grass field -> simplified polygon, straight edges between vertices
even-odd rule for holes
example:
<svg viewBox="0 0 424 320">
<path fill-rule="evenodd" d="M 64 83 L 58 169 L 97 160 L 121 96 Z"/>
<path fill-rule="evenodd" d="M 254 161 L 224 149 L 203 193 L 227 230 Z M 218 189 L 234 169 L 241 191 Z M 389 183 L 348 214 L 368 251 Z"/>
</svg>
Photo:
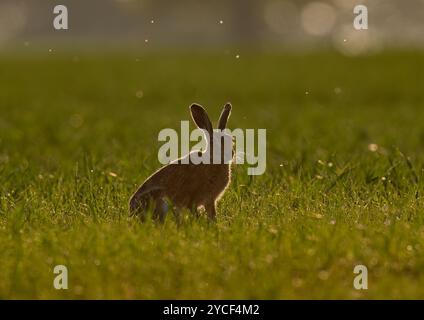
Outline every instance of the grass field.
<svg viewBox="0 0 424 320">
<path fill-rule="evenodd" d="M 186 53 L 82 55 L 57 54 L 26 56 L 1 55 L 0 60 L 0 298 L 123 298 L 127 299 L 176 298 L 200 299 L 239 298 L 259 299 L 338 298 L 424 298 L 424 103 L 423 92 L 424 52 L 390 52 L 368 57 L 349 58 L 333 53 L 287 54 L 241 53 L 239 59 L 229 54 Z M 251 180 L 243 166 L 234 167 L 232 184 L 218 205 L 218 223 L 210 225 L 205 217 L 197 220 L 187 215 L 179 227 L 170 215 L 163 226 L 128 218 L 128 199 L 137 186 L 160 165 L 157 159 L 159 130 L 169 127 L 179 130 L 179 120 L 189 120 L 188 107 L 194 101 L 203 104 L 215 120 L 226 100 L 234 103 L 229 128 L 267 128 L 267 172 Z M 353 288 L 353 267 L 358 264 L 367 265 L 369 275 L 368 290 L 358 291 Z M 69 290 L 53 289 L 53 267 L 60 264 L 67 265 L 69 273 Z"/>
</svg>

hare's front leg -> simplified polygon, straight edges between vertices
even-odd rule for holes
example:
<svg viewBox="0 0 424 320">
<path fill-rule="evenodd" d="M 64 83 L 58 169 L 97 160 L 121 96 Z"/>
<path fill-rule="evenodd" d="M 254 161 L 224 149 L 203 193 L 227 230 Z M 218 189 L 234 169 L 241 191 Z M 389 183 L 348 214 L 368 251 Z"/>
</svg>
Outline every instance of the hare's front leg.
<svg viewBox="0 0 424 320">
<path fill-rule="evenodd" d="M 153 213 L 153 217 L 156 221 L 157 220 L 162 223 L 165 221 L 166 216 L 168 209 L 168 205 L 164 199 L 160 197 L 159 197 L 155 199 L 155 208 Z"/>
<path fill-rule="evenodd" d="M 174 205 L 172 212 L 173 210 L 173 212 L 177 225 L 181 225 L 183 220 L 182 209 L 181 207 L 175 206 Z"/>
<path fill-rule="evenodd" d="M 205 209 L 209 219 L 212 221 L 215 221 L 216 219 L 216 213 L 215 202 L 208 203 L 210 204 L 205 205 Z"/>
</svg>

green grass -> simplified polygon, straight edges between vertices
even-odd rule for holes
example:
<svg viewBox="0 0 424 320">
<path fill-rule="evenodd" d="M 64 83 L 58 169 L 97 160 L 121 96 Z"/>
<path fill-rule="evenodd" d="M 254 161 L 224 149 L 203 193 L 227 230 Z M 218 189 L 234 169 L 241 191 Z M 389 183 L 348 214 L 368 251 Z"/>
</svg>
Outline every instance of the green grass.
<svg viewBox="0 0 424 320">
<path fill-rule="evenodd" d="M 150 54 L 70 55 L 0 56 L 0 298 L 204 298 L 208 299 L 231 298 L 276 299 L 295 298 L 424 298 L 424 120 L 423 75 L 424 52 L 389 52 L 375 56 L 348 58 L 332 53 L 298 54 L 240 54 L 240 60 L 228 54 Z M 189 119 L 188 106 L 195 101 L 203 104 L 215 120 L 226 100 L 233 102 L 233 113 L 229 123 L 230 128 L 267 128 L 267 173 L 250 180 L 243 165 L 235 168 L 231 186 L 219 203 L 217 224 L 208 224 L 207 218 L 195 219 L 187 215 L 181 227 L 169 216 L 164 225 L 144 224 L 127 217 L 127 201 L 137 185 L 160 166 L 157 159 L 159 130 L 166 127 L 179 128 L 179 120 Z M 353 267 L 364 263 L 369 269 L 369 291 L 358 291 L 353 288 Z M 60 291 L 53 289 L 53 266 L 65 264 L 69 271 L 69 289 Z M 367 150 L 370 143 L 379 145 L 377 153 Z"/>
</svg>

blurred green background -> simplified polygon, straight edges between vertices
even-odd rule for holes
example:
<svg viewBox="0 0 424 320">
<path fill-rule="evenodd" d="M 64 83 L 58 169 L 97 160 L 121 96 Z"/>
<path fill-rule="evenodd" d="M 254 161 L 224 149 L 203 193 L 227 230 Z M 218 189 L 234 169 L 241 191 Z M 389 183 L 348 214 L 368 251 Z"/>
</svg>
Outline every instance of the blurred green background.
<svg viewBox="0 0 424 320">
<path fill-rule="evenodd" d="M 198 299 L 241 298 L 295 299 L 420 298 L 424 298 L 424 224 L 423 213 L 424 139 L 422 30 L 419 26 L 422 1 L 412 1 L 404 5 L 394 1 L 370 1 L 370 31 L 353 31 L 351 2 L 238 1 L 212 4 L 133 1 L 69 2 L 70 31 L 52 30 L 52 2 L 2 1 L 0 5 L 1 45 L 0 68 L 0 298 L 104 298 L 137 299 L 178 298 Z M 218 205 L 218 220 L 215 225 L 187 214 L 179 227 L 170 216 L 162 226 L 127 217 L 127 201 L 137 186 L 159 166 L 157 133 L 165 127 L 179 129 L 179 120 L 189 120 L 188 107 L 194 100 L 206 107 L 212 119 L 216 119 L 225 101 L 233 102 L 229 128 L 267 128 L 267 172 L 251 179 L 243 166 L 234 166 L 232 184 Z M 368 290 L 358 291 L 353 288 L 353 268 L 360 263 L 369 267 Z M 69 269 L 69 290 L 55 290 L 53 268 L 62 263 Z M 399 33 L 392 31 L 395 22 L 385 24 L 384 12 L 398 23 Z M 288 12 L 295 12 L 291 26 L 282 17 Z"/>
</svg>

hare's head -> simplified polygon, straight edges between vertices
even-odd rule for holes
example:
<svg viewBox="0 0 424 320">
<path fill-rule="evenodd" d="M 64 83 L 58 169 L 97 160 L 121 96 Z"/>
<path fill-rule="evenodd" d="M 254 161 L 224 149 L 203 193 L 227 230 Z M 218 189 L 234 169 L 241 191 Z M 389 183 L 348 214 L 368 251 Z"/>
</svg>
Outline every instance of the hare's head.
<svg viewBox="0 0 424 320">
<path fill-rule="evenodd" d="M 217 129 L 213 129 L 211 122 L 204 108 L 197 104 L 192 104 L 190 108 L 192 117 L 197 126 L 204 131 L 208 142 L 209 154 L 211 156 L 210 163 L 228 164 L 231 160 L 234 154 L 233 147 L 233 137 L 225 131 L 228 119 L 230 115 L 232 107 L 230 103 L 226 103 L 218 121 Z"/>
</svg>

